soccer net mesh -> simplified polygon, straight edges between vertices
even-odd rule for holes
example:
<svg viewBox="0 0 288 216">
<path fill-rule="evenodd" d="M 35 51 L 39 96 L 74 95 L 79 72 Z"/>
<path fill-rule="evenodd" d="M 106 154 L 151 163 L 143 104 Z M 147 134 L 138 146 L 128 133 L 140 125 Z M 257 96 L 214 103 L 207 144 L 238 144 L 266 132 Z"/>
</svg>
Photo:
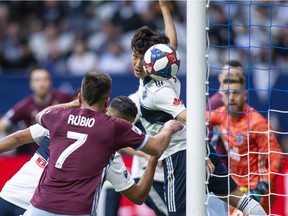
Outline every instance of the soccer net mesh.
<svg viewBox="0 0 288 216">
<path fill-rule="evenodd" d="M 224 147 L 227 153 L 218 152 L 217 154 L 227 161 L 227 166 L 229 173 L 233 177 L 239 178 L 243 177 L 248 179 L 248 183 L 243 185 L 238 184 L 241 189 L 249 194 L 249 189 L 255 188 L 255 182 L 252 175 L 260 176 L 259 181 L 265 176 L 269 179 L 274 173 L 277 177 L 272 181 L 268 182 L 269 186 L 268 193 L 263 195 L 261 202 L 263 197 L 267 197 L 268 215 L 288 215 L 288 176 L 287 172 L 271 172 L 271 166 L 276 166 L 271 159 L 273 153 L 286 157 L 288 150 L 288 86 L 287 82 L 288 76 L 287 72 L 288 68 L 288 3 L 286 0 L 280 1 L 260 1 L 255 0 L 247 1 L 230 1 L 218 0 L 218 1 L 207 1 L 207 56 L 208 56 L 207 67 L 207 109 L 211 111 L 216 109 L 211 103 L 210 99 L 215 93 L 220 92 L 219 88 L 218 75 L 222 71 L 223 63 L 237 60 L 242 64 L 246 79 L 247 99 L 247 104 L 252 107 L 263 116 L 267 119 L 267 131 L 259 131 L 250 129 L 253 123 L 248 117 L 247 128 L 245 132 L 234 131 L 228 130 L 223 132 L 219 127 L 209 128 L 210 140 L 213 145 L 217 149 L 218 142 L 225 142 Z M 265 134 L 268 152 L 257 152 L 251 151 L 252 142 L 252 137 L 259 136 Z M 213 215 L 213 208 L 226 208 L 228 215 L 236 215 L 234 210 L 223 204 L 210 208 L 210 201 L 218 195 L 212 194 L 207 195 L 207 215 Z M 247 160 L 247 174 L 238 174 L 246 172 L 233 173 L 231 170 L 232 160 L 238 159 L 238 163 L 245 163 L 245 157 Z M 231 140 L 235 137 L 238 145 L 246 145 L 247 151 L 237 152 L 237 148 L 233 147 L 229 141 L 230 136 Z M 273 152 L 272 147 L 272 140 L 271 136 L 275 136 L 279 142 L 282 152 Z M 268 164 L 258 164 L 265 160 Z M 282 179 L 281 183 L 277 183 L 277 179 Z M 284 190 L 278 189 L 284 185 Z M 224 140 L 223 136 L 227 136 L 228 139 Z M 210 176 L 211 175 L 207 175 L 207 183 Z M 258 155 L 256 159 L 252 155 Z M 259 171 L 262 166 L 264 170 Z M 258 169 L 254 169 L 256 165 Z"/>
</svg>

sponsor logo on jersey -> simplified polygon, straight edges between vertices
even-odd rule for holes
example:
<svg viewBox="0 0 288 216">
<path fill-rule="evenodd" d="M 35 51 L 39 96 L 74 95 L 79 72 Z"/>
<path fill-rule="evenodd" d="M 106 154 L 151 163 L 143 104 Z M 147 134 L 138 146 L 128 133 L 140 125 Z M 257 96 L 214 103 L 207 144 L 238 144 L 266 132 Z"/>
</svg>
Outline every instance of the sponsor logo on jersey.
<svg viewBox="0 0 288 216">
<path fill-rule="evenodd" d="M 243 135 L 241 134 L 237 134 L 236 139 L 237 142 L 240 146 L 243 142 Z"/>
<path fill-rule="evenodd" d="M 157 87 L 160 87 L 164 85 L 163 81 L 158 81 L 154 80 L 155 83 Z"/>
<path fill-rule="evenodd" d="M 38 157 L 35 162 L 36 162 L 36 163 L 39 167 L 44 168 L 45 167 L 47 163 L 43 158 L 39 157 Z"/>
<path fill-rule="evenodd" d="M 182 102 L 181 101 L 179 98 L 174 98 L 173 105 L 177 106 L 180 105 L 181 105 Z"/>
</svg>

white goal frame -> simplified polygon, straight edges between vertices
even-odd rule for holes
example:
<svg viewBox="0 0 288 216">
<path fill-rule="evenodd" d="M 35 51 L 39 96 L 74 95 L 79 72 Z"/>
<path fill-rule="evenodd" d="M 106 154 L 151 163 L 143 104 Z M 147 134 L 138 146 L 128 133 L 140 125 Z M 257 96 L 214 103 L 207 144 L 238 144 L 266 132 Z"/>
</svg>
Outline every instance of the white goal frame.
<svg viewBox="0 0 288 216">
<path fill-rule="evenodd" d="M 205 215 L 205 183 L 206 179 L 205 174 L 205 165 L 206 149 L 205 145 L 206 129 L 205 123 L 206 105 L 206 99 L 205 95 L 206 87 L 206 1 L 202 0 L 187 0 L 187 76 L 186 86 L 187 95 L 186 93 L 187 109 L 187 138 L 186 185 L 186 215 L 190 216 L 194 215 L 196 216 Z"/>
</svg>

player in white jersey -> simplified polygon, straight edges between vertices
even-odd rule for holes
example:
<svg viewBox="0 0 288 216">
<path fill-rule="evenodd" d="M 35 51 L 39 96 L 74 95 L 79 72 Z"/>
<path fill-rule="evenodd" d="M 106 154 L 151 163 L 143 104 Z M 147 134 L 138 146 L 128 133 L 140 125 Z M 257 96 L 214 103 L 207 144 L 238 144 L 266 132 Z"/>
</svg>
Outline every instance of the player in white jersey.
<svg viewBox="0 0 288 216">
<path fill-rule="evenodd" d="M 176 32 L 172 18 L 168 8 L 164 11 L 161 7 L 165 25 L 165 31 L 166 35 L 158 31 L 154 31 L 145 26 L 137 30 L 131 42 L 132 54 L 132 65 L 134 70 L 134 74 L 140 81 L 138 92 L 140 101 L 141 121 L 147 133 L 153 135 L 159 133 L 164 123 L 172 119 L 177 119 L 186 125 L 186 109 L 180 98 L 180 82 L 175 76 L 167 81 L 156 81 L 147 76 L 143 68 L 143 57 L 146 51 L 153 45 L 161 43 L 169 44 L 177 49 L 177 37 Z M 160 158 L 163 159 L 165 182 L 164 181 L 165 199 L 169 216 L 182 216 L 186 215 L 186 127 L 173 135 L 169 145 Z M 255 200 L 251 200 L 237 188 L 237 186 L 233 180 L 228 174 L 223 164 L 220 163 L 220 159 L 211 153 L 210 158 L 215 166 L 215 171 L 224 177 L 219 179 L 211 177 L 209 180 L 209 190 L 219 195 L 227 195 L 229 192 L 236 196 L 229 197 L 229 203 L 247 214 L 260 215 L 265 214 L 264 210 Z M 160 6 L 164 4 L 164 0 L 159 0 Z M 211 152 L 216 151 L 209 146 Z"/>
<path fill-rule="evenodd" d="M 167 208 L 165 203 L 164 194 L 164 173 L 163 166 L 161 161 L 159 161 L 158 166 L 157 166 L 155 171 L 153 183 L 149 192 L 147 199 L 145 200 L 145 204 L 153 210 L 157 216 L 167 216 L 168 214 Z M 146 156 L 144 153 L 142 155 L 136 154 L 132 152 L 133 156 L 131 171 L 132 176 L 136 182 L 140 179 L 144 172 L 146 167 L 147 167 L 148 163 Z M 128 96 L 130 97 L 129 98 L 133 100 L 133 101 L 136 105 L 138 109 L 138 114 L 135 121 L 138 128 L 144 131 L 145 131 L 139 119 L 140 117 L 139 112 L 140 114 L 140 108 L 139 95 L 138 91 Z M 136 123 L 140 123 L 141 125 L 140 125 Z"/>
<path fill-rule="evenodd" d="M 8 136 L 0 141 L 0 153 L 30 142 L 33 138 L 36 143 L 39 144 L 39 148 L 32 158 L 5 184 L 0 194 L 0 215 L 9 215 L 14 216 L 23 214 L 28 207 L 33 194 L 38 183 L 43 170 L 47 163 L 49 152 L 48 148 L 49 142 L 49 131 L 37 124 L 27 129 L 15 133 Z M 124 165 L 120 155 L 116 153 L 107 173 L 106 180 L 112 184 L 115 190 L 120 192 L 133 202 L 137 204 L 142 204 L 147 196 L 150 187 L 152 182 L 153 176 L 157 162 L 157 158 L 153 157 L 150 158 L 149 163 L 141 179 L 138 184 L 136 184 Z M 128 120 L 133 121 L 137 112 L 137 108 L 129 98 L 120 96 L 116 98 L 119 105 L 122 109 L 117 113 L 114 105 L 113 112 L 109 112 L 113 106 L 113 100 L 108 111 L 110 115 L 115 117 L 118 116 Z"/>
</svg>

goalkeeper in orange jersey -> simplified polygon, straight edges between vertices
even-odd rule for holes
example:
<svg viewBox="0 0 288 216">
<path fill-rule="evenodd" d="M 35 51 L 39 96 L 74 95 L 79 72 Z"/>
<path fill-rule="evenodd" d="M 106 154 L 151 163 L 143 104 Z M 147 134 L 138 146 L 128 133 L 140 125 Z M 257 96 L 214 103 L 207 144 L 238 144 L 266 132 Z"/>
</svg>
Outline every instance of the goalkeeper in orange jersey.
<svg viewBox="0 0 288 216">
<path fill-rule="evenodd" d="M 245 90 L 245 77 L 231 74 L 224 78 L 222 87 L 224 92 L 222 98 L 224 106 L 220 107 L 214 111 L 206 114 L 209 121 L 209 125 L 214 126 L 218 125 L 226 149 L 230 156 L 228 166 L 231 175 L 239 187 L 248 188 L 247 193 L 261 203 L 267 213 L 269 213 L 269 202 L 272 203 L 270 193 L 275 190 L 274 182 L 276 174 L 280 172 L 285 163 L 283 154 L 280 146 L 274 134 L 268 130 L 270 130 L 267 119 L 260 114 L 246 103 L 247 93 Z"/>
</svg>

